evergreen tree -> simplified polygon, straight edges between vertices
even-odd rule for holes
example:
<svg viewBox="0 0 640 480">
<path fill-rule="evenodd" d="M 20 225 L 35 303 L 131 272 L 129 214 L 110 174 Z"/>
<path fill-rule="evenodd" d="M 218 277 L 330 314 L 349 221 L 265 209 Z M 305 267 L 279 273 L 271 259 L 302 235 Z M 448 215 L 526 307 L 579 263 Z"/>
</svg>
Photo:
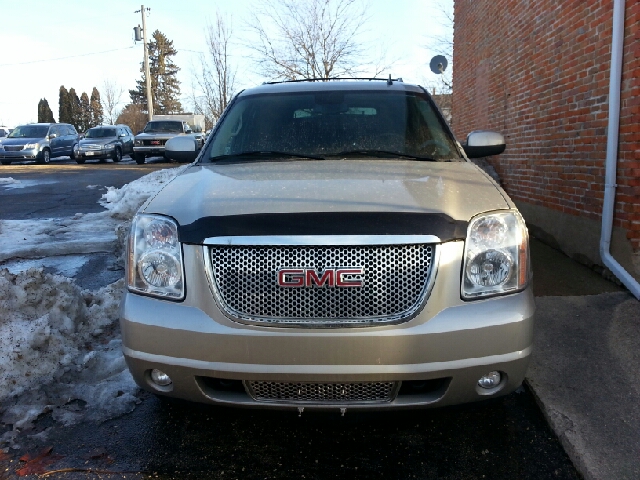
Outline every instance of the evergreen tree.
<svg viewBox="0 0 640 480">
<path fill-rule="evenodd" d="M 63 85 L 59 88 L 59 123 L 71 123 L 71 106 L 69 100 L 69 93 Z"/>
<path fill-rule="evenodd" d="M 78 97 L 74 88 L 69 88 L 68 95 L 69 121 L 65 123 L 71 123 L 77 130 L 80 129 L 81 117 L 81 110 L 80 101 Z"/>
<path fill-rule="evenodd" d="M 38 123 L 56 123 L 51 109 L 45 97 L 39 101 L 38 106 Z"/>
<path fill-rule="evenodd" d="M 149 50 L 149 55 L 152 101 L 155 114 L 169 114 L 182 112 L 182 107 L 179 100 L 180 92 L 180 86 L 177 77 L 177 73 L 180 69 L 174 63 L 172 57 L 177 54 L 172 42 L 157 29 L 153 34 L 148 46 Z M 131 103 L 135 105 L 141 105 L 144 111 L 148 111 L 146 93 L 146 78 L 143 63 L 141 68 L 142 78 L 136 81 L 137 85 L 136 90 L 129 90 Z"/>
<path fill-rule="evenodd" d="M 91 127 L 91 116 L 90 101 L 88 95 L 84 91 L 80 98 L 80 110 L 78 120 L 78 124 L 76 127 L 80 132 L 84 132 Z"/>
<path fill-rule="evenodd" d="M 100 94 L 96 87 L 93 87 L 90 99 L 90 119 L 91 127 L 103 124 L 104 120 L 103 108 L 101 101 Z"/>
</svg>

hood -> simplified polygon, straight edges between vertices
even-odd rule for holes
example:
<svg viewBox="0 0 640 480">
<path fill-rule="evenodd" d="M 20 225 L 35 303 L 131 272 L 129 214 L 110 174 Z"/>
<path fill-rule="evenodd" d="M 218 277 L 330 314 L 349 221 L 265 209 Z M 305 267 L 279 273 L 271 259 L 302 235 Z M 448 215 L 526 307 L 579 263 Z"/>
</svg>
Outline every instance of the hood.
<svg viewBox="0 0 640 480">
<path fill-rule="evenodd" d="M 79 141 L 79 145 L 81 146 L 90 144 L 94 144 L 101 145 L 113 142 L 117 140 L 119 138 L 114 136 L 114 137 L 89 138 L 85 138 Z"/>
<path fill-rule="evenodd" d="M 16 146 L 21 145 L 25 145 L 31 143 L 42 143 L 45 139 L 44 137 L 28 138 L 8 138 L 6 137 L 1 139 L 0 143 L 3 145 L 7 145 L 11 146 L 12 145 Z"/>
<path fill-rule="evenodd" d="M 497 185 L 474 164 L 465 162 L 444 163 L 396 160 L 348 160 L 257 162 L 195 165 L 188 168 L 163 188 L 144 208 L 144 212 L 171 216 L 181 225 L 191 225 L 206 218 L 261 215 L 265 218 L 286 214 L 348 214 L 346 219 L 360 214 L 370 217 L 380 214 L 385 218 L 414 214 L 435 214 L 455 222 L 468 222 L 473 216 L 486 211 L 512 208 L 508 198 Z"/>
</svg>

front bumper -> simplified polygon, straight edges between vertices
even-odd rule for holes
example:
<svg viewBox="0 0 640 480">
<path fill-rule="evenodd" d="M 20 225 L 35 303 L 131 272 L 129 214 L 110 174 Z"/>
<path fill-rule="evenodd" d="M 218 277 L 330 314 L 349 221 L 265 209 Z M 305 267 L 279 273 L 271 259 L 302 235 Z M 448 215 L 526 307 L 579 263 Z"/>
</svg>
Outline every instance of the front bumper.
<svg viewBox="0 0 640 480">
<path fill-rule="evenodd" d="M 80 149 L 78 153 L 79 158 L 88 160 L 95 159 L 107 159 L 113 156 L 114 149 L 108 150 L 84 150 Z"/>
<path fill-rule="evenodd" d="M 30 160 L 37 159 L 41 157 L 41 150 L 35 149 L 25 149 L 17 151 L 12 151 L 0 150 L 0 159 L 7 160 Z"/>
<path fill-rule="evenodd" d="M 165 149 L 165 145 L 159 146 L 134 146 L 133 150 L 135 154 L 150 156 L 153 155 L 164 155 Z"/>
<path fill-rule="evenodd" d="M 462 256 L 462 242 L 453 242 L 441 246 L 440 264 L 433 290 L 425 307 L 416 317 L 402 324 L 360 328 L 317 329 L 313 328 L 280 328 L 241 324 L 229 319 L 218 309 L 208 285 L 203 266 L 202 249 L 184 245 L 185 267 L 187 274 L 187 298 L 181 303 L 164 301 L 129 293 L 125 294 L 121 311 L 121 326 L 125 359 L 137 383 L 146 390 L 199 402 L 263 408 L 362 409 L 409 408 L 459 404 L 507 394 L 517 388 L 523 380 L 530 356 L 535 308 L 531 287 L 517 294 L 465 303 L 459 299 L 460 262 L 451 260 Z M 331 383 L 440 381 L 433 390 L 403 396 L 402 391 L 390 401 L 384 403 L 268 402 L 256 401 L 243 391 L 214 388 L 219 379 L 242 381 L 305 382 Z M 485 391 L 477 386 L 478 379 L 492 370 L 500 371 L 504 378 L 498 387 Z M 167 373 L 174 382 L 170 387 L 155 387 L 148 372 L 155 368 Z"/>
</svg>

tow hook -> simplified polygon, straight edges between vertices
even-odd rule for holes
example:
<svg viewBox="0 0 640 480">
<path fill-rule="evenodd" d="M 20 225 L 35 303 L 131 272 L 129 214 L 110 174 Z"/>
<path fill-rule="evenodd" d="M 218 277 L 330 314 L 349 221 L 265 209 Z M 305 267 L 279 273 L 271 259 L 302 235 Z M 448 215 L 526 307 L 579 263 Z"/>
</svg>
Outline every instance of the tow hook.
<svg viewBox="0 0 640 480">
<path fill-rule="evenodd" d="M 344 417 L 347 410 L 347 408 L 343 408 L 345 407 L 341 408 L 340 409 L 341 417 Z"/>
<path fill-rule="evenodd" d="M 301 417 L 304 410 L 304 407 L 299 407 L 297 408 L 298 412 L 298 417 Z"/>
</svg>

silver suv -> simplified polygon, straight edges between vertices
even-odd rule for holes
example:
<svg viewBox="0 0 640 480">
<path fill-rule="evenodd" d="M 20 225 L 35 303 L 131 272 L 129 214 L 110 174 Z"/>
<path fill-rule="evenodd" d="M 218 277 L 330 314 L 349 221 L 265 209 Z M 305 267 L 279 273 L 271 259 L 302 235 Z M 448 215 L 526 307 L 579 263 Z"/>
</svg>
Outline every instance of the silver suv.
<svg viewBox="0 0 640 480">
<path fill-rule="evenodd" d="M 196 159 L 197 146 L 191 137 L 177 137 L 166 143 L 168 157 L 196 160 L 141 208 L 133 222 L 128 242 L 127 289 L 120 312 L 124 355 L 137 384 L 154 393 L 214 404 L 273 408 L 346 410 L 426 407 L 470 402 L 509 394 L 522 383 L 530 356 L 535 307 L 532 293 L 527 229 L 511 198 L 467 157 L 498 154 L 505 149 L 503 136 L 490 132 L 472 132 L 463 147 L 456 141 L 427 91 L 399 80 L 269 83 L 243 92 L 232 101 Z"/>
<path fill-rule="evenodd" d="M 78 150 L 79 136 L 73 125 L 62 123 L 38 123 L 17 126 L 0 144 L 0 160 L 3 165 L 7 165 L 15 161 L 34 160 L 38 163 L 48 164 L 51 159 L 62 156 L 69 156 L 73 159 L 77 158 Z"/>
</svg>

